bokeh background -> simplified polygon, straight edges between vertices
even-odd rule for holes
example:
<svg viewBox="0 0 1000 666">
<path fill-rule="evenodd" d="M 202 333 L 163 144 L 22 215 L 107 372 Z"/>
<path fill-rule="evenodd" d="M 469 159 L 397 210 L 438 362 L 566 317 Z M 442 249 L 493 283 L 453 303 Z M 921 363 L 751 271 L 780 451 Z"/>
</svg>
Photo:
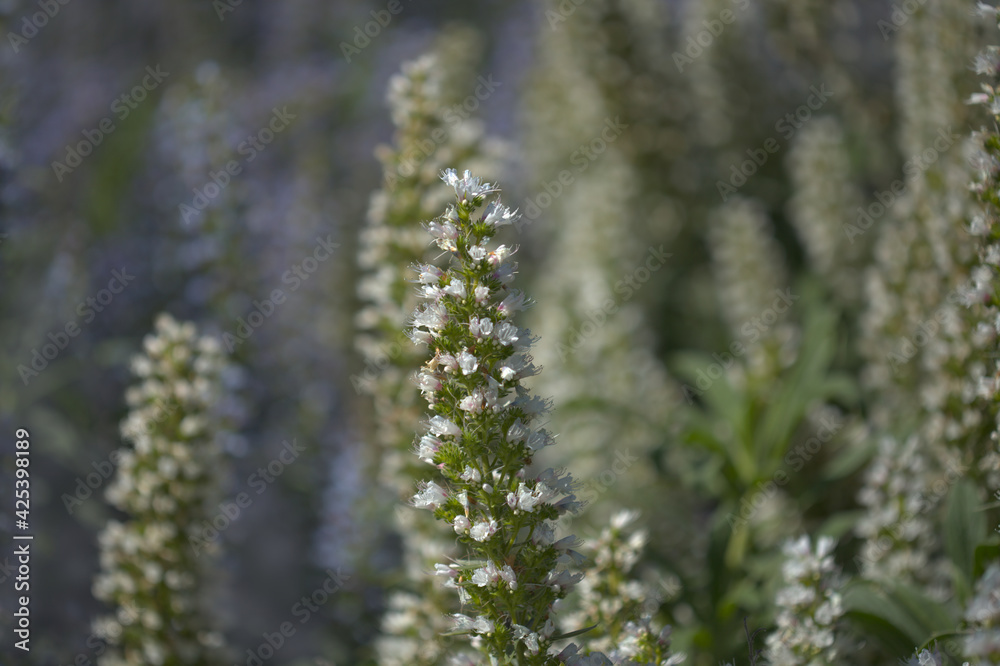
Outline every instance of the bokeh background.
<svg viewBox="0 0 1000 666">
<path fill-rule="evenodd" d="M 522 320 L 542 337 L 534 354 L 543 369 L 533 386 L 554 400 L 552 464 L 566 465 L 586 485 L 587 511 L 572 528 L 591 537 L 617 508 L 637 508 L 650 537 L 642 565 L 672 581 L 660 612 L 697 664 L 747 657 L 741 623 L 770 627 L 781 542 L 802 531 L 833 534 L 846 567 L 867 537 L 855 528 L 867 507 L 858 498 L 881 431 L 910 432 L 930 409 L 918 393 L 944 384 L 930 364 L 915 362 L 893 374 L 884 351 L 937 309 L 971 251 L 952 237 L 966 216 L 964 139 L 984 121 L 962 101 L 979 87 L 970 63 L 990 33 L 973 15 L 974 3 L 940 0 L 906 4 L 863 0 L 724 0 L 400 1 L 393 3 L 335 1 L 2 2 L 0 9 L 0 429 L 0 531 L 12 531 L 13 432 L 27 427 L 32 438 L 32 652 L 11 650 L 12 585 L 8 574 L 0 589 L 1 663 L 49 666 L 97 656 L 89 641 L 93 619 L 108 610 L 90 592 L 99 567 L 96 534 L 117 513 L 103 498 L 107 480 L 77 504 L 66 499 L 120 447 L 130 360 L 164 310 L 222 341 L 277 288 L 289 297 L 226 354 L 239 370 L 228 377 L 225 497 L 234 495 L 292 439 L 306 448 L 226 531 L 213 604 L 230 647 L 244 656 L 334 569 L 349 580 L 269 663 L 370 664 L 388 598 L 403 578 L 404 550 L 394 513 L 403 497 L 385 477 L 377 430 L 385 417 L 358 382 L 372 362 L 357 337 L 368 326 L 364 228 L 380 215 L 373 193 L 394 197 L 394 175 L 428 182 L 424 207 L 443 201 L 432 180 L 440 167 L 472 168 L 503 186 L 505 202 L 526 214 L 501 240 L 520 246 L 519 282 L 538 303 Z M 386 100 L 392 77 L 425 53 L 433 55 L 443 139 L 430 150 L 413 149 L 413 172 L 376 158 L 376 146 L 407 140 L 398 127 L 413 110 Z M 832 423 L 836 434 L 755 511 L 747 542 L 735 545 L 727 519 L 788 461 L 785 455 Z M 20 369 L 71 321 L 81 330 L 35 374 Z M 99 311 L 84 304 L 108 286 L 117 271 L 135 277 Z M 315 249 L 319 238 L 337 249 L 295 281 L 289 276 Z M 760 454 L 757 467 L 732 462 L 729 441 Z M 915 167 L 942 131 L 955 139 Z M 777 317 L 766 314 L 783 292 L 795 296 Z M 888 191 L 896 201 L 875 215 L 870 206 Z M 888 287 L 871 292 L 873 270 Z M 733 342 L 747 345 L 730 364 Z M 863 205 L 874 222 L 858 226 Z"/>
</svg>

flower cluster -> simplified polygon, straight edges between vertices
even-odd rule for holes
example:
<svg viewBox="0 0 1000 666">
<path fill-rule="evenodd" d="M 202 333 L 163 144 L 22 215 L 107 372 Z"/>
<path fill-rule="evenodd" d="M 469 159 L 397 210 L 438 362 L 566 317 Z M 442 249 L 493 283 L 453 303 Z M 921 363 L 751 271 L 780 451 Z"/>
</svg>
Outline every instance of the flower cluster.
<svg viewBox="0 0 1000 666">
<path fill-rule="evenodd" d="M 517 266 L 511 259 L 514 249 L 502 244 L 492 249 L 488 244 L 499 227 L 511 224 L 517 215 L 497 200 L 485 203 L 498 189 L 466 172 L 461 176 L 449 168 L 441 177 L 454 190 L 457 201 L 441 216 L 425 225 L 438 247 L 451 255 L 453 264 L 442 269 L 432 265 L 415 265 L 420 293 L 428 302 L 415 310 L 409 335 L 416 343 L 434 346 L 434 355 L 423 367 L 416 379 L 433 412 L 415 446 L 418 457 L 441 471 L 437 479 L 421 482 L 411 505 L 429 510 L 452 527 L 467 556 L 454 562 L 437 564 L 435 573 L 454 589 L 469 613 L 454 614 L 456 633 L 475 634 L 476 644 L 495 659 L 516 658 L 520 664 L 554 664 L 547 652 L 555 630 L 551 609 L 582 577 L 566 568 L 575 558 L 573 536 L 556 541 L 553 520 L 578 509 L 572 477 L 552 468 L 533 475 L 526 468 L 536 451 L 552 443 L 552 435 L 535 425 L 536 418 L 547 410 L 547 403 L 522 388 L 520 380 L 535 373 L 529 352 L 531 334 L 514 323 L 513 316 L 528 305 L 523 293 L 511 287 Z"/>
<path fill-rule="evenodd" d="M 580 627 L 595 627 L 588 635 L 589 650 L 603 650 L 617 663 L 627 658 L 644 658 L 643 664 L 649 661 L 659 664 L 661 660 L 646 654 L 641 646 L 659 645 L 658 638 L 650 643 L 648 639 L 661 635 L 651 628 L 652 618 L 663 603 L 675 594 L 680 583 L 675 579 L 664 579 L 652 585 L 636 577 L 635 568 L 644 553 L 648 537 L 646 529 L 628 529 L 638 517 L 638 512 L 625 510 L 615 513 L 597 539 L 586 541 L 580 551 L 594 562 L 579 585 L 574 599 L 575 611 L 560 617 L 560 628 L 568 632 Z M 684 655 L 675 655 L 674 659 L 681 660 Z"/>
<path fill-rule="evenodd" d="M 992 664 L 1000 664 L 1000 565 L 995 563 L 990 566 L 977 583 L 975 595 L 966 609 L 965 619 L 973 630 L 965 639 L 964 648 L 964 657 L 980 660 L 975 663 Z"/>
<path fill-rule="evenodd" d="M 218 479 L 221 456 L 214 408 L 220 397 L 225 360 L 217 339 L 197 336 L 193 323 L 179 324 L 165 313 L 156 319 L 155 334 L 145 337 L 145 353 L 133 359 L 132 372 L 142 381 L 125 394 L 131 410 L 121 425 L 122 435 L 135 446 L 122 454 L 117 475 L 107 493 L 108 501 L 132 517 L 127 523 L 111 521 L 100 536 L 102 573 L 94 580 L 94 596 L 118 607 L 117 615 L 97 620 L 94 631 L 114 646 L 103 659 L 104 666 L 178 664 L 205 665 L 218 663 L 223 642 L 203 604 L 208 583 L 208 558 L 200 558 L 191 546 L 221 485 Z"/>
<path fill-rule="evenodd" d="M 377 464 L 380 482 L 394 490 L 393 500 L 408 493 L 417 462 L 409 454 L 413 422 L 420 416 L 419 398 L 407 378 L 424 360 L 401 332 L 418 299 L 406 279 L 407 267 L 428 254 L 426 234 L 413 220 L 430 219 L 450 198 L 449 189 L 437 176 L 444 164 L 458 159 L 492 173 L 501 149 L 498 141 L 485 137 L 481 123 L 474 118 L 459 118 L 449 108 L 463 96 L 474 76 L 467 70 L 467 59 L 480 41 L 477 31 L 466 28 L 447 29 L 430 52 L 406 63 L 389 81 L 387 100 L 396 130 L 392 146 L 381 146 L 376 150 L 383 167 L 384 187 L 373 193 L 360 240 L 359 267 L 365 272 L 358 285 L 358 296 L 364 305 L 357 316 L 357 348 L 365 358 L 365 371 L 351 380 L 357 391 L 373 396 Z M 421 574 L 450 551 L 451 545 L 437 537 L 433 518 L 396 514 L 396 526 L 402 539 L 404 567 L 412 589 L 393 591 L 376 648 L 382 666 L 420 666 L 440 663 L 442 646 L 435 636 L 449 628 L 444 613 L 455 605 L 453 599 Z M 372 514 L 384 515 L 384 505 L 369 507 Z M 456 49 L 464 58 L 453 57 Z"/>
<path fill-rule="evenodd" d="M 787 313 L 791 303 L 780 303 L 775 308 L 775 296 L 788 287 L 788 282 L 783 253 L 774 236 L 771 220 L 760 204 L 753 200 L 736 198 L 718 209 L 709 229 L 710 246 L 713 268 L 721 309 L 734 340 L 747 341 L 746 370 L 748 377 L 769 379 L 775 377 L 794 360 L 799 331 Z M 745 338 L 752 322 L 756 322 L 752 337 Z"/>
<path fill-rule="evenodd" d="M 855 526 L 856 535 L 866 540 L 859 555 L 861 562 L 861 574 L 868 579 L 883 582 L 894 580 L 931 580 L 928 553 L 934 551 L 938 541 L 930 514 L 937 502 L 927 491 L 930 471 L 926 454 L 921 450 L 919 438 L 912 436 L 902 443 L 892 436 L 884 436 L 880 439 L 878 452 L 866 471 L 864 485 L 858 495 L 858 501 L 867 511 Z"/>
<path fill-rule="evenodd" d="M 774 666 L 817 666 L 837 663 L 840 654 L 835 628 L 844 611 L 839 590 L 842 586 L 841 576 L 831 554 L 835 543 L 829 537 L 819 537 L 814 551 L 807 536 L 787 542 L 783 550 L 786 558 L 781 571 L 787 586 L 778 591 L 775 603 L 779 610 L 777 618 L 777 630 L 768 636 L 766 645 L 769 662 Z"/>
</svg>

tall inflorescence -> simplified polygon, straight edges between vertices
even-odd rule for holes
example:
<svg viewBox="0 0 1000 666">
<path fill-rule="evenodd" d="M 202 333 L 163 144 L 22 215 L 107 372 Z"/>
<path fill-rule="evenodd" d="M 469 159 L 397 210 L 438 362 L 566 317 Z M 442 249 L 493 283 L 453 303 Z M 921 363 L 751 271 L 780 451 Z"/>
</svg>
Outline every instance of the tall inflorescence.
<svg viewBox="0 0 1000 666">
<path fill-rule="evenodd" d="M 983 106 L 991 121 L 990 125 L 973 134 L 973 175 L 970 188 L 979 204 L 971 219 L 970 230 L 977 242 L 977 259 L 964 294 L 966 303 L 979 320 L 973 333 L 980 338 L 980 346 L 993 351 L 992 358 L 985 359 L 967 385 L 970 393 L 989 406 L 983 410 L 984 429 L 989 431 L 988 451 L 980 461 L 986 484 L 996 491 L 1000 486 L 1000 416 L 996 407 L 1000 393 L 1000 366 L 996 356 L 997 339 L 1000 332 L 1000 295 L 996 274 L 1000 265 L 1000 139 L 1000 46 L 990 45 L 983 49 L 974 60 L 973 69 L 983 78 L 982 91 L 971 96 L 969 103 Z M 976 584 L 975 594 L 966 609 L 965 615 L 970 631 L 964 642 L 964 656 L 976 664 L 1000 664 L 1000 605 L 996 602 L 1000 595 L 1000 565 L 991 564 Z M 1000 9 L 979 2 L 978 8 L 981 15 L 1000 27 Z M 1000 490 L 994 496 L 1000 500 Z"/>
<path fill-rule="evenodd" d="M 122 435 L 134 445 L 122 452 L 116 478 L 106 494 L 110 503 L 130 516 L 128 522 L 111 521 L 99 536 L 102 569 L 93 586 L 94 596 L 116 607 L 116 614 L 95 621 L 95 632 L 112 645 L 102 660 L 103 666 L 215 665 L 223 656 L 223 641 L 206 604 L 212 557 L 218 546 L 203 539 L 202 526 L 218 502 L 222 448 L 218 440 L 220 430 L 215 408 L 220 398 L 225 360 L 217 339 L 198 336 L 193 323 L 180 324 L 164 313 L 156 319 L 155 332 L 144 339 L 144 353 L 132 359 L 132 372 L 141 381 L 125 394 L 131 411 L 121 424 Z"/>
<path fill-rule="evenodd" d="M 525 158 L 533 172 L 542 177 L 517 226 L 517 232 L 545 238 L 548 248 L 533 293 L 551 306 L 531 311 L 529 325 L 542 336 L 534 351 L 539 364 L 556 370 L 533 379 L 532 387 L 561 404 L 551 419 L 568 444 L 544 451 L 538 461 L 543 464 L 570 467 L 576 476 L 593 480 L 583 492 L 603 495 L 606 505 L 633 505 L 641 499 L 637 490 L 653 480 L 653 466 L 631 463 L 651 458 L 676 422 L 671 413 L 681 399 L 654 347 L 655 336 L 642 302 L 656 293 L 675 263 L 664 233 L 648 245 L 638 240 L 650 227 L 668 217 L 667 197 L 658 186 L 654 194 L 645 190 L 636 147 L 650 148 L 664 128 L 648 104 L 658 88 L 649 69 L 659 60 L 645 56 L 648 45 L 661 43 L 657 36 L 663 19 L 659 8 L 649 4 L 596 0 L 576 9 L 571 20 L 561 20 L 557 1 L 546 2 L 546 16 L 556 29 L 539 39 L 537 60 L 527 94 Z M 607 523 L 605 511 L 588 511 L 584 519 L 592 526 Z M 598 483 L 603 478 L 626 476 L 631 483 Z M 544 207 L 546 223 L 534 225 Z"/>
<path fill-rule="evenodd" d="M 867 540 L 862 551 L 880 556 L 863 567 L 866 578 L 923 582 L 939 598 L 948 595 L 952 580 L 941 554 L 940 540 L 930 531 L 930 515 L 946 494 L 932 489 L 952 487 L 955 470 L 968 470 L 976 478 L 982 473 L 976 468 L 985 454 L 983 406 L 972 387 L 983 374 L 982 347 L 988 340 L 977 332 L 976 314 L 968 308 L 967 283 L 974 276 L 975 240 L 962 221 L 972 216 L 969 198 L 963 194 L 969 175 L 958 127 L 967 122 L 961 105 L 954 104 L 958 79 L 966 74 L 945 55 L 965 52 L 972 44 L 972 18 L 965 3 L 952 0 L 922 6 L 910 19 L 907 30 L 900 30 L 894 43 L 898 71 L 896 93 L 900 115 L 898 148 L 903 161 L 901 177 L 866 206 L 866 233 L 874 235 L 873 262 L 865 277 L 864 296 L 866 308 L 860 319 L 858 350 L 865 364 L 862 379 L 868 395 L 870 429 L 883 441 L 873 468 L 886 473 L 868 473 L 861 498 L 870 508 L 856 533 Z M 926 471 L 914 477 L 904 468 L 916 466 Z M 865 497 L 882 496 L 877 503 L 865 502 Z"/>
<path fill-rule="evenodd" d="M 357 290 L 363 305 L 357 317 L 357 347 L 365 359 L 365 370 L 352 380 L 357 391 L 373 396 L 375 458 L 367 462 L 379 471 L 379 480 L 402 497 L 410 491 L 414 462 L 408 452 L 412 441 L 412 424 L 419 416 L 418 396 L 410 380 L 422 359 L 402 333 L 408 315 L 419 302 L 412 285 L 406 278 L 407 267 L 428 257 L 427 237 L 416 221 L 433 218 L 449 199 L 449 189 L 437 176 L 446 163 L 461 162 L 491 174 L 496 170 L 502 150 L 501 143 L 484 137 L 481 122 L 455 113 L 452 107 L 472 77 L 468 71 L 446 55 L 456 48 L 467 55 L 476 48 L 478 33 L 468 28 L 448 28 L 437 49 L 408 63 L 390 79 L 387 97 L 395 132 L 393 146 L 380 146 L 377 153 L 383 167 L 384 186 L 372 195 L 365 226 L 360 237 L 359 265 L 364 273 Z M 450 546 L 436 531 L 432 520 L 396 515 L 410 589 L 394 591 L 387 601 L 381 634 L 374 644 L 381 666 L 413 666 L 437 664 L 443 657 L 443 647 L 437 635 L 448 628 L 442 612 L 454 603 L 421 574 L 444 556 Z M 381 504 L 372 511 L 381 514 L 387 509 Z"/>
<path fill-rule="evenodd" d="M 767 637 L 765 654 L 768 663 L 774 666 L 816 666 L 844 663 L 843 642 L 837 638 L 837 623 L 844 612 L 840 591 L 844 581 L 831 555 L 835 543 L 828 537 L 819 538 L 814 549 L 806 535 L 787 542 L 783 550 L 785 559 L 782 569 L 785 585 L 778 593 L 775 600 L 778 610 L 776 630 Z"/>
<path fill-rule="evenodd" d="M 444 165 L 459 162 L 492 174 L 503 151 L 499 142 L 484 138 L 481 122 L 456 115 L 450 106 L 449 90 L 458 84 L 448 82 L 447 64 L 434 51 L 404 64 L 401 72 L 390 78 L 387 97 L 396 132 L 393 146 L 380 146 L 377 154 L 383 166 L 384 186 L 372 195 L 365 225 L 360 237 L 359 266 L 364 274 L 358 285 L 358 294 L 364 305 L 357 316 L 357 348 L 365 357 L 366 370 L 352 380 L 357 391 L 370 394 L 375 398 L 376 436 L 382 455 L 379 466 L 383 481 L 403 492 L 405 461 L 401 452 L 408 443 L 411 421 L 418 408 L 413 403 L 409 374 L 420 364 L 400 332 L 417 301 L 405 274 L 408 265 L 425 258 L 428 249 L 423 231 L 413 221 L 432 218 L 450 198 L 437 177 Z M 462 31 L 447 34 L 459 43 L 468 43 L 471 37 Z"/>
<path fill-rule="evenodd" d="M 973 333 L 976 348 L 995 352 L 971 371 L 966 388 L 968 393 L 990 406 L 982 411 L 984 429 L 990 433 L 988 448 L 980 463 L 990 489 L 1000 489 L 1000 413 L 997 409 L 997 398 L 1000 393 L 1000 361 L 995 353 L 1000 332 L 1000 295 L 996 278 L 1000 263 L 1000 148 L 1000 93 L 996 87 L 1000 82 L 1000 47 L 992 45 L 985 48 L 974 60 L 974 70 L 990 82 L 982 84 L 982 92 L 973 95 L 968 102 L 985 106 L 993 125 L 973 134 L 973 174 L 970 189 L 980 204 L 971 217 L 969 231 L 977 240 L 977 258 L 964 292 L 964 300 L 977 320 Z M 981 13 L 1000 24 L 1000 11 L 980 2 Z"/>
<path fill-rule="evenodd" d="M 511 260 L 514 250 L 506 245 L 489 247 L 498 227 L 511 224 L 518 216 L 495 199 L 484 205 L 499 190 L 466 172 L 461 177 L 449 168 L 441 176 L 454 190 L 457 202 L 425 226 L 439 248 L 451 257 L 450 266 L 418 265 L 416 271 L 422 297 L 429 301 L 415 310 L 409 335 L 417 343 L 434 348 L 434 355 L 420 370 L 418 384 L 433 413 L 415 446 L 418 457 L 439 470 L 434 479 L 422 481 L 411 503 L 417 508 L 430 510 L 455 531 L 463 556 L 455 561 L 436 564 L 436 572 L 457 592 L 466 612 L 455 614 L 455 632 L 473 635 L 473 643 L 499 664 L 558 664 L 549 653 L 555 626 L 551 615 L 552 607 L 581 577 L 565 567 L 578 555 L 570 549 L 576 537 L 554 540 L 554 520 L 578 509 L 572 477 L 550 468 L 537 475 L 526 470 L 536 451 L 552 443 L 552 436 L 535 423 L 548 405 L 521 386 L 521 379 L 536 372 L 528 353 L 531 333 L 512 322 L 515 314 L 526 306 L 525 295 L 511 286 L 517 265 Z"/>
<path fill-rule="evenodd" d="M 864 238 L 857 239 L 861 232 L 847 222 L 855 218 L 861 196 L 850 179 L 851 167 L 845 144 L 846 136 L 838 120 L 832 117 L 821 117 L 805 125 L 795 138 L 788 160 L 788 173 L 795 191 L 788 205 L 789 216 L 804 247 L 812 271 L 827 282 L 836 300 L 843 306 L 856 306 L 860 295 L 859 269 Z"/>
<path fill-rule="evenodd" d="M 587 633 L 589 649 L 605 652 L 612 661 L 641 658 L 651 660 L 651 656 L 643 654 L 644 646 L 662 642 L 666 648 L 669 644 L 670 626 L 656 630 L 654 618 L 662 603 L 672 600 L 679 590 L 679 581 L 674 577 L 655 576 L 648 578 L 637 576 L 636 567 L 644 553 L 648 537 L 646 529 L 630 529 L 631 524 L 638 518 L 638 512 L 625 510 L 615 513 L 597 539 L 584 541 L 581 552 L 593 561 L 572 600 L 575 609 L 560 616 L 560 629 L 570 632 L 582 627 L 594 627 Z M 683 653 L 672 656 L 677 664 L 684 659 Z"/>
<path fill-rule="evenodd" d="M 733 339 L 748 341 L 746 353 L 746 371 L 750 379 L 772 379 L 794 360 L 799 331 L 786 313 L 796 298 L 789 288 L 782 249 L 774 238 L 771 221 L 760 205 L 752 200 L 737 198 L 716 210 L 709 233 L 713 272 L 722 313 Z M 744 338 L 748 329 L 753 331 L 753 338 Z"/>
</svg>

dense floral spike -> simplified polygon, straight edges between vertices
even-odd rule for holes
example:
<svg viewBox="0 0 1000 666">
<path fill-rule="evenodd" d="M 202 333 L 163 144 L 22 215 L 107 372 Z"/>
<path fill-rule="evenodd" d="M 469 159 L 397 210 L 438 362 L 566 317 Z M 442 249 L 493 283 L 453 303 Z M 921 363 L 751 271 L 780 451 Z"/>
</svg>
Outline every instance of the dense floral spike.
<svg viewBox="0 0 1000 666">
<path fill-rule="evenodd" d="M 581 579 L 565 567 L 574 560 L 571 540 L 554 541 L 554 519 L 578 509 L 572 477 L 551 468 L 537 475 L 526 470 L 536 451 L 552 443 L 552 436 L 534 423 L 548 406 L 521 386 L 521 379 L 535 372 L 528 352 L 532 335 L 512 322 L 513 312 L 523 306 L 523 296 L 510 286 L 517 266 L 510 260 L 515 251 L 506 245 L 488 246 L 499 224 L 516 216 L 497 199 L 485 207 L 487 197 L 499 192 L 495 186 L 465 173 L 461 176 L 449 168 L 441 176 L 454 190 L 457 202 L 440 217 L 425 226 L 438 246 L 452 256 L 452 265 L 443 269 L 419 264 L 414 272 L 428 289 L 419 290 L 427 302 L 412 315 L 411 338 L 434 348 L 434 355 L 422 368 L 418 381 L 434 414 L 425 422 L 426 432 L 415 444 L 419 457 L 441 471 L 437 479 L 421 482 L 412 506 L 429 510 L 452 527 L 467 555 L 462 559 L 437 565 L 436 574 L 457 591 L 465 611 L 454 615 L 455 632 L 475 635 L 474 644 L 502 664 L 558 664 L 548 652 L 553 636 L 552 606 Z"/>
<path fill-rule="evenodd" d="M 864 577 L 922 583 L 939 599 L 951 594 L 952 579 L 937 540 L 928 531 L 930 520 L 921 515 L 938 503 L 953 484 L 956 469 L 978 481 L 990 459 L 986 424 L 992 409 L 975 391 L 983 375 L 983 354 L 991 336 L 982 334 L 979 309 L 968 297 L 968 282 L 975 274 L 976 238 L 960 221 L 973 218 L 972 203 L 964 191 L 969 179 L 968 162 L 956 130 L 967 123 L 966 111 L 954 103 L 958 79 L 967 75 L 961 59 L 948 59 L 947 53 L 965 53 L 973 44 L 973 18 L 967 3 L 952 1 L 932 4 L 916 14 L 894 44 L 899 73 L 895 89 L 900 110 L 899 149 L 910 160 L 904 164 L 904 189 L 892 198 L 866 206 L 866 233 L 875 234 L 873 264 L 865 275 L 864 298 L 866 308 L 860 322 L 858 349 L 864 362 L 861 379 L 867 390 L 871 430 L 898 442 L 882 447 L 872 468 L 884 472 L 869 474 L 860 496 L 870 511 L 855 532 L 868 540 L 861 552 L 880 555 L 876 560 L 865 556 Z M 915 476 L 903 470 L 916 463 L 927 471 Z M 898 511 L 901 519 L 889 523 L 891 511 Z M 912 510 L 920 497 L 922 510 Z M 922 155 L 918 165 L 912 155 Z"/>
<path fill-rule="evenodd" d="M 455 114 L 452 107 L 474 89 L 473 54 L 482 40 L 478 30 L 454 25 L 443 32 L 431 52 L 407 63 L 389 80 L 387 100 L 396 130 L 392 146 L 380 146 L 377 153 L 383 166 L 384 186 L 372 195 L 365 228 L 361 231 L 359 261 L 363 274 L 357 289 L 363 306 L 357 316 L 357 348 L 365 358 L 365 371 L 351 381 L 359 392 L 371 394 L 374 400 L 374 447 L 369 465 L 378 472 L 378 480 L 401 497 L 408 493 L 416 463 L 409 454 L 413 421 L 420 416 L 419 398 L 408 378 L 423 360 L 402 334 L 408 315 L 419 301 L 406 275 L 409 266 L 424 259 L 429 250 L 425 234 L 416 221 L 433 217 L 451 198 L 451 189 L 438 178 L 439 171 L 449 162 L 459 160 L 491 175 L 498 167 L 503 144 L 485 137 L 480 121 Z M 436 635 L 449 628 L 443 615 L 455 601 L 423 576 L 423 572 L 454 546 L 437 536 L 433 517 L 397 516 L 397 527 L 403 542 L 404 567 L 413 589 L 393 592 L 375 648 L 380 666 L 433 666 L 445 658 Z M 433 275 L 423 275 L 420 281 L 433 290 Z M 370 507 L 372 514 L 384 515 L 385 505 Z"/>
<path fill-rule="evenodd" d="M 857 559 L 862 576 L 871 580 L 886 582 L 918 578 L 931 568 L 927 553 L 934 552 L 940 543 L 934 528 L 931 511 L 940 504 L 941 496 L 927 493 L 931 471 L 925 452 L 921 450 L 918 438 L 910 437 L 904 443 L 891 436 L 882 436 L 877 455 L 866 470 L 864 486 L 858 495 L 858 501 L 867 511 L 855 526 L 855 533 L 865 540 Z"/>
<path fill-rule="evenodd" d="M 567 633 L 581 627 L 596 627 L 587 633 L 587 648 L 591 651 L 604 651 L 616 664 L 630 660 L 659 664 L 666 659 L 669 664 L 681 663 L 685 657 L 683 653 L 668 657 L 670 626 L 658 632 L 653 619 L 662 605 L 677 595 L 680 585 L 676 578 L 659 575 L 639 578 L 634 570 L 644 553 L 648 537 L 646 529 L 629 529 L 638 516 L 637 511 L 620 511 L 614 514 L 597 539 L 585 541 L 580 551 L 594 562 L 587 570 L 573 600 L 574 611 L 560 617 L 560 628 Z"/>
<path fill-rule="evenodd" d="M 785 585 L 777 594 L 776 603 L 778 610 L 776 631 L 769 635 L 766 642 L 767 661 L 774 666 L 816 666 L 843 663 L 842 647 L 836 633 L 836 623 L 844 612 L 840 591 L 844 581 L 831 555 L 835 542 L 827 537 L 819 537 L 814 550 L 807 535 L 798 539 L 787 543 L 783 550 L 786 558 L 782 568 Z"/>
<path fill-rule="evenodd" d="M 1000 266 L 1000 143 L 1000 72 L 997 46 L 993 45 L 985 48 L 974 61 L 973 69 L 987 80 L 982 85 L 982 91 L 971 96 L 967 103 L 982 105 L 992 118 L 991 126 L 974 133 L 973 177 L 970 188 L 981 204 L 971 219 L 970 230 L 978 242 L 978 262 L 973 269 L 963 299 L 979 319 L 974 332 L 980 345 L 994 351 L 993 358 L 978 367 L 978 372 L 969 378 L 964 397 L 985 401 L 989 406 L 982 414 L 984 428 L 989 431 L 989 452 L 979 460 L 982 471 L 986 471 L 986 484 L 995 489 L 1000 487 L 1000 414 L 997 407 L 1000 390 L 1000 363 L 995 352 L 1000 328 L 1000 294 L 998 290 L 997 271 Z M 1000 565 L 992 563 L 976 584 L 975 595 L 966 607 L 965 618 L 971 630 L 964 642 L 964 656 L 976 664 L 1000 664 L 1000 613 Z M 1000 9 L 979 2 L 977 11 L 1000 28 Z M 1000 490 L 993 495 L 1000 500 Z"/>
<path fill-rule="evenodd" d="M 212 518 L 208 511 L 217 505 L 221 451 L 218 422 L 212 410 L 220 397 L 225 359 L 217 339 L 197 336 L 193 323 L 179 324 L 165 313 L 156 320 L 155 333 L 144 340 L 145 353 L 133 359 L 132 370 L 142 381 L 125 395 L 131 411 L 121 425 L 122 435 L 135 445 L 122 454 L 117 475 L 107 494 L 109 501 L 132 517 L 126 524 L 111 521 L 100 536 L 102 572 L 92 586 L 96 597 L 117 606 L 117 614 L 95 622 L 95 634 L 106 638 L 112 647 L 102 660 L 102 666 L 195 666 L 221 663 L 222 639 L 204 606 L 210 577 L 209 566 L 217 544 L 204 540 L 203 524 Z"/>
<path fill-rule="evenodd" d="M 777 315 L 776 321 L 761 331 L 760 340 L 746 350 L 747 372 L 756 377 L 772 378 L 794 360 L 799 331 L 787 313 L 792 302 L 782 249 L 774 237 L 771 221 L 758 201 L 736 198 L 718 209 L 709 228 L 709 236 L 713 270 L 722 312 L 734 340 L 744 339 L 746 325 L 771 310 Z M 780 299 L 778 308 L 773 307 L 776 297 Z"/>
<path fill-rule="evenodd" d="M 841 125 L 835 117 L 821 117 L 804 126 L 794 140 L 788 160 L 788 172 L 795 191 L 788 204 L 788 213 L 809 259 L 811 269 L 828 283 L 833 294 L 840 303 L 847 306 L 856 306 L 861 290 L 860 278 L 861 252 L 870 236 L 857 237 L 863 235 L 863 230 L 846 222 L 854 217 L 861 202 L 861 196 L 851 179 L 851 168 L 845 134 Z"/>
</svg>

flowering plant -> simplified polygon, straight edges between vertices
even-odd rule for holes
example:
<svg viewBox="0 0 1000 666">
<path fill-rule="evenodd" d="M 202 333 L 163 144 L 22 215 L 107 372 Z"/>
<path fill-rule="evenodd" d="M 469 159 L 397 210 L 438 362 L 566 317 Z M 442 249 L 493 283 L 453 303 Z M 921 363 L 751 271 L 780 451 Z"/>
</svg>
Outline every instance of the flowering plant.
<svg viewBox="0 0 1000 666">
<path fill-rule="evenodd" d="M 520 381 L 536 372 L 529 355 L 530 333 L 514 324 L 511 317 L 526 306 L 525 294 L 510 287 L 515 273 L 514 249 L 502 244 L 492 249 L 487 246 L 499 227 L 513 223 L 518 215 L 495 199 L 474 215 L 498 189 L 466 172 L 460 177 L 450 168 L 441 176 L 454 190 L 458 201 L 425 227 L 439 247 L 451 255 L 452 266 L 416 265 L 420 294 L 429 301 L 416 309 L 410 336 L 417 343 L 435 346 L 435 354 L 420 370 L 417 381 L 433 412 L 417 445 L 417 456 L 439 470 L 438 478 L 422 482 L 412 502 L 415 507 L 429 510 L 452 526 L 467 556 L 457 562 L 436 564 L 436 574 L 443 576 L 472 614 L 455 614 L 456 632 L 474 634 L 476 643 L 498 663 L 555 664 L 546 651 L 555 638 L 551 607 L 583 576 L 565 567 L 583 558 L 571 548 L 577 540 L 571 536 L 555 541 L 553 520 L 578 508 L 571 476 L 550 468 L 538 475 L 526 471 L 535 452 L 553 442 L 550 434 L 533 423 L 547 408 L 547 402 L 529 394 Z"/>
</svg>

